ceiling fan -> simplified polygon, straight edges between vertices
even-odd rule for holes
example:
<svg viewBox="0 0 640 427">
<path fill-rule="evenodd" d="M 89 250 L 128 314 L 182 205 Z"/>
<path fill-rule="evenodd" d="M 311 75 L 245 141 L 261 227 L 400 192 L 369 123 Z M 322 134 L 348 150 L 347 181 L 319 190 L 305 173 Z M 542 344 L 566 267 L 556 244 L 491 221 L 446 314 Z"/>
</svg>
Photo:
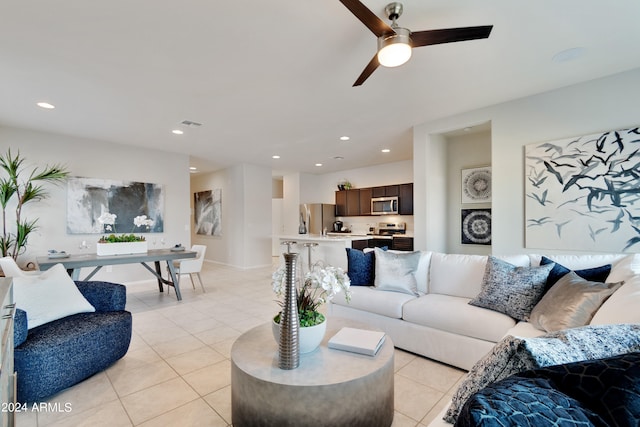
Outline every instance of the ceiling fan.
<svg viewBox="0 0 640 427">
<path fill-rule="evenodd" d="M 393 67 L 401 65 L 408 61 L 411 56 L 411 49 L 415 47 L 470 40 L 488 38 L 493 27 L 492 25 L 443 29 L 413 32 L 405 28 L 399 27 L 396 21 L 403 13 L 403 5 L 397 1 L 389 4 L 384 8 L 388 18 L 392 21 L 390 26 L 384 22 L 362 3 L 358 0 L 340 0 L 365 26 L 375 34 L 378 39 L 378 51 L 352 86 L 360 86 L 375 70 L 380 65 Z"/>
</svg>

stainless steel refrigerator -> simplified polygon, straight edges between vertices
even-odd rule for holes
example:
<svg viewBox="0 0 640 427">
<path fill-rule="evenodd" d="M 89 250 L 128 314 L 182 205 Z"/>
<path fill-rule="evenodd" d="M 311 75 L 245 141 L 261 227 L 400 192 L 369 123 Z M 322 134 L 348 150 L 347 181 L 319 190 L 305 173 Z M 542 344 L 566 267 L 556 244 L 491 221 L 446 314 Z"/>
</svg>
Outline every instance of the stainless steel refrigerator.
<svg viewBox="0 0 640 427">
<path fill-rule="evenodd" d="M 322 234 L 323 230 L 332 231 L 333 223 L 335 220 L 335 204 L 310 203 L 312 204 L 304 204 L 300 205 L 300 210 L 301 216 L 305 219 L 306 227 L 307 234 L 314 234 L 318 235 Z"/>
</svg>

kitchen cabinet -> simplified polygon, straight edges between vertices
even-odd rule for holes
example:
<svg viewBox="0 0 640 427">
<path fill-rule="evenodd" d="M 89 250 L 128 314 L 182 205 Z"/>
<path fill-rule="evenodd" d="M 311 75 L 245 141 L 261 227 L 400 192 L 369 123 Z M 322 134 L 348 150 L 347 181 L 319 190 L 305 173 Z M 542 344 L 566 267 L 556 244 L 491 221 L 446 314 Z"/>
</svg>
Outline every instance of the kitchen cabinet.
<svg viewBox="0 0 640 427">
<path fill-rule="evenodd" d="M 398 236 L 394 236 L 392 240 L 391 248 L 392 250 L 409 251 L 413 251 L 414 249 L 413 238 L 411 237 Z"/>
<path fill-rule="evenodd" d="M 372 190 L 372 197 L 384 197 L 399 196 L 399 186 L 397 185 L 387 185 L 389 186 L 373 187 Z"/>
<path fill-rule="evenodd" d="M 370 238 L 368 241 L 368 246 L 369 248 L 382 247 L 386 247 L 391 250 L 392 239 L 386 238 Z"/>
<path fill-rule="evenodd" d="M 361 215 L 360 208 L 360 189 L 352 189 L 348 190 L 335 191 L 335 213 L 336 217 L 347 216 L 357 216 Z"/>
<path fill-rule="evenodd" d="M 347 216 L 347 195 L 346 190 L 335 191 L 335 217 Z"/>
<path fill-rule="evenodd" d="M 360 189 L 351 189 L 346 191 L 346 216 L 356 216 L 360 215 Z"/>
<path fill-rule="evenodd" d="M 413 215 L 413 183 L 399 185 L 399 215 Z"/>
<path fill-rule="evenodd" d="M 413 215 L 413 182 L 406 184 L 394 185 L 335 191 L 335 213 L 336 217 L 352 216 L 367 216 L 371 215 L 371 199 L 377 197 L 398 197 L 399 204 L 398 209 L 400 215 Z"/>
<path fill-rule="evenodd" d="M 371 215 L 371 208 L 372 188 L 361 188 L 360 191 L 359 201 L 360 211 L 360 215 Z"/>
<path fill-rule="evenodd" d="M 352 249 L 363 250 L 368 247 L 368 239 L 363 239 L 365 240 L 353 240 L 351 244 Z"/>
</svg>

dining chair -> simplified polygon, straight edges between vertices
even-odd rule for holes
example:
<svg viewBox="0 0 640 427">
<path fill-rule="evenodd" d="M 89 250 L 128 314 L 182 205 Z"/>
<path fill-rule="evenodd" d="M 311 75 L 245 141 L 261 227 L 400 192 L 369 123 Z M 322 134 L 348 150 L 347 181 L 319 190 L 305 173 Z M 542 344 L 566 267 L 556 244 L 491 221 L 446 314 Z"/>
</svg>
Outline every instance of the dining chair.
<svg viewBox="0 0 640 427">
<path fill-rule="evenodd" d="M 193 289 L 195 289 L 195 284 L 193 276 L 197 275 L 201 287 L 204 293 L 205 289 L 200 274 L 203 264 L 203 262 L 207 247 L 204 245 L 193 245 L 190 250 L 197 252 L 197 256 L 194 258 L 181 260 L 177 260 L 173 262 L 179 284 L 180 278 L 183 274 L 188 274 L 192 283 Z"/>
<path fill-rule="evenodd" d="M 31 276 L 41 274 L 41 271 L 33 270 L 35 271 L 26 271 L 21 269 L 13 258 L 9 256 L 4 257 L 0 258 L 0 267 L 4 273 L 5 277 L 18 277 Z"/>
</svg>

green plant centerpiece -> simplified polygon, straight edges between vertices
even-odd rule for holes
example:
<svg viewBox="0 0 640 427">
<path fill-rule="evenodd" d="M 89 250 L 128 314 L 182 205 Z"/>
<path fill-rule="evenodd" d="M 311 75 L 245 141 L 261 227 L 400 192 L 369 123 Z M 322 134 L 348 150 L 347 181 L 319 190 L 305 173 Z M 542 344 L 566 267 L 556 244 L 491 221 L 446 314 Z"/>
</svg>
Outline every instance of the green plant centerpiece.
<svg viewBox="0 0 640 427">
<path fill-rule="evenodd" d="M 325 321 L 325 316 L 318 311 L 321 305 L 327 302 L 339 293 L 343 292 L 348 303 L 351 297 L 350 289 L 350 280 L 348 276 L 342 268 L 331 266 L 326 266 L 321 262 L 316 262 L 304 276 L 301 286 L 298 286 L 297 293 L 297 303 L 299 323 L 301 328 L 314 326 L 320 324 Z M 272 274 L 272 285 L 275 293 L 279 298 L 284 295 L 286 288 L 286 268 L 283 264 Z M 280 322 L 280 312 L 274 318 L 275 324 Z M 279 304 L 282 305 L 282 300 L 278 300 Z"/>
<path fill-rule="evenodd" d="M 66 168 L 60 165 L 45 166 L 41 168 L 36 167 L 27 172 L 24 159 L 18 151 L 14 156 L 10 149 L 4 155 L 0 155 L 0 167 L 7 175 L 0 178 L 0 204 L 2 208 L 2 218 L 3 224 L 0 245 L 2 252 L 2 256 L 10 256 L 16 260 L 26 249 L 29 235 L 38 228 L 37 223 L 38 219 L 29 220 L 24 217 L 23 208 L 28 204 L 46 199 L 50 196 L 43 185 L 47 183 L 58 184 L 64 182 L 69 173 Z M 15 215 L 11 218 L 7 217 L 8 210 L 15 201 Z"/>
</svg>

